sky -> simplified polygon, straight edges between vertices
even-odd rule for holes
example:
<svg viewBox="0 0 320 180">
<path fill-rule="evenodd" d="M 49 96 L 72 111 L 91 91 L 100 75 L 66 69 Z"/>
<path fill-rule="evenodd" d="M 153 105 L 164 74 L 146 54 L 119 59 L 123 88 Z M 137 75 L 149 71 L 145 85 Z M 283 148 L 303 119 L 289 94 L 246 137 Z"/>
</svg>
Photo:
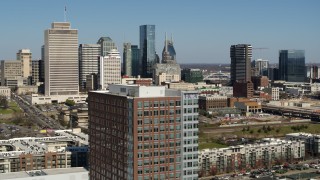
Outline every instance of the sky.
<svg viewBox="0 0 320 180">
<path fill-rule="evenodd" d="M 123 43 L 128 41 L 139 46 L 139 25 L 154 24 L 156 28 L 156 51 L 160 56 L 164 45 L 165 32 L 169 37 L 173 34 L 174 45 L 177 55 L 177 63 L 230 63 L 230 46 L 234 44 L 251 44 L 253 48 L 253 59 L 261 58 L 267 59 L 272 63 L 278 63 L 278 50 L 283 49 L 305 49 L 306 62 L 313 63 L 320 62 L 320 55 L 319 51 L 320 45 L 320 0 L 314 0 L 218 0 L 185 0 L 181 1 L 165 0 L 119 0 L 115 1 L 107 0 L 56 0 L 52 1 L 46 0 L 1 0 L 0 5 L 0 60 L 14 60 L 19 49 L 28 48 L 33 52 L 33 59 L 39 59 L 41 55 L 41 47 L 44 42 L 44 30 L 50 28 L 52 22 L 59 22 L 64 21 L 64 9 L 67 9 L 67 21 L 71 22 L 72 28 L 79 30 L 79 44 L 89 44 L 96 43 L 101 36 L 108 36 L 113 39 L 122 54 Z"/>
</svg>

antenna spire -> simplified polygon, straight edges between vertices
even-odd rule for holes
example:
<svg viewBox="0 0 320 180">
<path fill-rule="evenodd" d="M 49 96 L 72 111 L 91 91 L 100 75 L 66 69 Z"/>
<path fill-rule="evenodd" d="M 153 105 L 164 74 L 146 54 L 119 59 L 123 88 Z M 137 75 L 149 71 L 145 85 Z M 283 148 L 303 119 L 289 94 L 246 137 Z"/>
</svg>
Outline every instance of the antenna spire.
<svg viewBox="0 0 320 180">
<path fill-rule="evenodd" d="M 65 5 L 64 12 L 64 21 L 67 22 L 67 9 Z"/>
</svg>

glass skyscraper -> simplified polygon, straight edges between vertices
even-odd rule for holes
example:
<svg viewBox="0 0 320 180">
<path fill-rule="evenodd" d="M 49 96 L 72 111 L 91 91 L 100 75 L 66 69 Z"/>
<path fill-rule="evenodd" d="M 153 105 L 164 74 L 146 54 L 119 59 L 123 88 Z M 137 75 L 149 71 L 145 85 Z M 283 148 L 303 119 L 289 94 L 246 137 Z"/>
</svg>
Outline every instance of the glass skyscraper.
<svg viewBox="0 0 320 180">
<path fill-rule="evenodd" d="M 279 53 L 279 70 L 280 80 L 284 80 L 290 82 L 304 82 L 305 80 L 305 51 L 303 50 L 280 50 Z"/>
<path fill-rule="evenodd" d="M 131 45 L 131 50 L 132 54 L 131 59 L 132 57 L 132 76 L 136 76 L 141 75 L 141 67 L 139 63 L 140 59 L 140 50 L 137 45 Z"/>
<path fill-rule="evenodd" d="M 141 62 L 142 71 L 141 73 L 142 77 L 146 77 L 151 78 L 152 76 L 152 67 L 156 62 L 155 43 L 155 25 L 141 25 L 140 28 L 140 53 L 141 57 L 140 64 Z"/>
</svg>

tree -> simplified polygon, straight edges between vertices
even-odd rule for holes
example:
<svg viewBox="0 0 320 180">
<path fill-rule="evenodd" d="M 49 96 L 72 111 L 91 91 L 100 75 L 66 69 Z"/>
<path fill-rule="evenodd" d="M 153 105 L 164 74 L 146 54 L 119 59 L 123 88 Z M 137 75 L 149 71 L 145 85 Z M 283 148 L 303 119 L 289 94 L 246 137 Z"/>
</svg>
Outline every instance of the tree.
<svg viewBox="0 0 320 180">
<path fill-rule="evenodd" d="M 74 106 L 75 104 L 74 100 L 71 100 L 67 99 L 65 103 L 65 105 L 70 106 Z"/>
<path fill-rule="evenodd" d="M 4 96 L 0 96 L 0 106 L 4 108 L 5 109 L 7 109 L 9 107 L 7 98 Z"/>
</svg>

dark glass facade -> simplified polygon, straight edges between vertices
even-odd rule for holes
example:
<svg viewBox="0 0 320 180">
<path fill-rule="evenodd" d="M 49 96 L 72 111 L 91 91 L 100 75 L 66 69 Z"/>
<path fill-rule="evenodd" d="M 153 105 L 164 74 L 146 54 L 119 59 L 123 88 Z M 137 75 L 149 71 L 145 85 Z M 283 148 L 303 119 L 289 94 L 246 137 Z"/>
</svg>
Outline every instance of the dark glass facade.
<svg viewBox="0 0 320 180">
<path fill-rule="evenodd" d="M 152 78 L 152 67 L 155 63 L 156 59 L 155 46 L 155 25 L 141 25 L 140 28 L 140 47 L 141 63 L 142 71 L 141 73 L 142 77 Z"/>
<path fill-rule="evenodd" d="M 131 45 L 132 59 L 132 76 L 137 76 L 142 74 L 139 73 L 143 70 L 142 69 L 139 63 L 140 59 L 140 50 L 137 45 Z"/>
<path fill-rule="evenodd" d="M 279 53 L 279 72 L 280 80 L 284 80 L 290 82 L 304 82 L 305 80 L 305 51 L 303 50 L 280 50 Z"/>
</svg>

